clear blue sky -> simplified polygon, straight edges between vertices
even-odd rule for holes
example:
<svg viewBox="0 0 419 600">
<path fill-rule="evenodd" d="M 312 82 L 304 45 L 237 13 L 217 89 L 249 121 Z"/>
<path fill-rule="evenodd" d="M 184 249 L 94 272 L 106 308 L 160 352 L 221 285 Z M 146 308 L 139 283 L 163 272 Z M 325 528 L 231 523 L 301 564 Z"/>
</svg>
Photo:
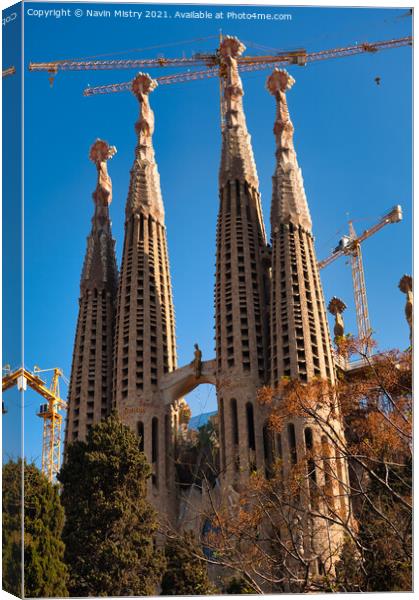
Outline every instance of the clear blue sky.
<svg viewBox="0 0 419 600">
<path fill-rule="evenodd" d="M 402 274 L 411 272 L 411 124 L 411 51 L 410 47 L 290 69 L 297 82 L 287 98 L 295 130 L 295 143 L 311 211 L 318 258 L 328 255 L 346 229 L 348 212 L 360 233 L 395 203 L 403 204 L 404 221 L 388 227 L 363 244 L 364 261 L 371 320 L 380 348 L 408 347 L 408 330 L 404 317 L 404 297 L 396 287 Z M 85 86 L 129 80 L 136 71 L 59 73 L 51 90 L 45 72 L 25 74 L 25 112 L 26 202 L 25 206 L 26 366 L 61 367 L 69 377 L 78 304 L 79 280 L 93 206 L 91 196 L 96 180 L 95 168 L 88 160 L 89 145 L 99 136 L 117 147 L 118 153 L 108 165 L 113 184 L 112 221 L 119 263 L 123 239 L 124 210 L 136 140 L 134 130 L 138 109 L 136 99 L 128 93 L 83 98 L 82 91 Z M 176 316 L 179 365 L 192 360 L 194 342 L 199 342 L 205 359 L 213 358 L 213 295 L 220 142 L 218 83 L 217 79 L 158 87 L 150 99 L 156 116 L 155 147 L 164 198 Z M 234 8 L 238 12 L 278 12 L 292 14 L 292 21 L 159 20 L 71 17 L 56 19 L 25 17 L 25 63 L 112 53 L 117 57 L 191 56 L 193 52 L 215 50 L 217 39 L 196 40 L 224 33 L 238 36 L 248 47 L 247 54 L 259 53 L 251 43 L 278 49 L 305 48 L 309 51 L 410 35 L 412 19 L 403 17 L 406 9 Z M 274 168 L 274 101 L 264 88 L 269 70 L 243 75 L 247 124 L 252 137 L 268 234 L 272 175 Z M 356 332 L 350 268 L 342 258 L 322 273 L 326 301 L 336 294 L 347 302 L 346 330 Z M 26 397 L 26 451 L 29 458 L 41 458 L 41 420 L 34 415 L 41 400 L 31 392 Z M 215 408 L 214 394 L 204 386 L 188 397 L 194 414 Z M 118 4 L 102 6 L 108 10 L 139 9 Z M 122 54 L 122 50 L 160 46 L 159 48 Z M 67 4 L 73 12 L 79 5 L 85 12 L 89 4 Z M 175 5 L 160 7 L 174 14 Z M 381 76 L 381 86 L 374 84 L 375 76 Z M 154 70 L 153 77 L 170 71 Z M 211 12 L 225 10 L 222 6 L 212 7 Z M 67 6 L 48 4 L 48 9 Z M 36 3 L 26 8 L 41 8 Z"/>
</svg>

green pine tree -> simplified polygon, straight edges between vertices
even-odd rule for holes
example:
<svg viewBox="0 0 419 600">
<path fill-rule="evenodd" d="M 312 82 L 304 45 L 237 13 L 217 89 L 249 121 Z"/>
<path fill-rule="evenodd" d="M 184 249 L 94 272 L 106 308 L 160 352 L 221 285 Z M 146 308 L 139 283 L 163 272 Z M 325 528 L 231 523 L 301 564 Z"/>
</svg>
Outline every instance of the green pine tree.
<svg viewBox="0 0 419 600">
<path fill-rule="evenodd" d="M 68 574 L 64 561 L 64 545 L 61 539 L 64 521 L 64 513 L 59 497 L 57 485 L 52 485 L 35 465 L 19 462 L 10 461 L 3 466 L 3 588 L 14 595 L 21 596 L 21 494 L 22 468 L 24 470 L 24 592 L 26 597 L 47 597 L 68 596 L 67 586 Z"/>
<path fill-rule="evenodd" d="M 166 545 L 165 552 L 167 564 L 161 585 L 161 595 L 203 595 L 214 594 L 215 591 L 208 578 L 207 568 L 201 550 L 197 545 L 191 533 L 185 533 L 182 538 L 179 538 L 174 541 L 169 541 Z"/>
<path fill-rule="evenodd" d="M 144 455 L 140 450 L 138 438 L 130 429 L 121 423 L 116 415 L 112 415 L 90 429 L 86 442 L 75 442 L 68 446 L 66 461 L 58 477 L 63 485 L 62 500 L 65 509 L 66 521 L 63 536 L 66 546 L 65 558 L 70 570 L 69 588 L 72 595 L 82 596 L 153 595 L 160 579 L 164 561 L 160 553 L 155 549 L 154 538 L 157 528 L 156 513 L 146 498 L 146 485 L 151 472 Z"/>
</svg>

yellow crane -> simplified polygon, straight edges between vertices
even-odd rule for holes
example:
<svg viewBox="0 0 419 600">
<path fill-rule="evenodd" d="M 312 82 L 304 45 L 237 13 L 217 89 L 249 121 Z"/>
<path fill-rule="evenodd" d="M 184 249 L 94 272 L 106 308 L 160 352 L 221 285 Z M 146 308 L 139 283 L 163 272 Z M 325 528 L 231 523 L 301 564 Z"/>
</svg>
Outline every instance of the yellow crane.
<svg viewBox="0 0 419 600">
<path fill-rule="evenodd" d="M 353 221 L 349 221 L 349 234 L 342 237 L 337 246 L 330 256 L 318 262 L 319 270 L 327 266 L 343 255 L 350 257 L 355 301 L 358 336 L 361 342 L 365 343 L 365 350 L 368 355 L 371 351 L 368 342 L 372 332 L 369 316 L 364 272 L 361 248 L 361 243 L 373 235 L 387 225 L 393 223 L 399 223 L 402 219 L 402 209 L 400 205 L 396 205 L 375 224 L 370 228 L 365 230 L 361 235 L 357 236 L 353 225 Z"/>
<path fill-rule="evenodd" d="M 43 419 L 42 471 L 51 483 L 54 481 L 56 476 L 60 469 L 61 463 L 61 439 L 62 415 L 59 411 L 67 409 L 67 404 L 60 396 L 59 381 L 60 377 L 67 381 L 61 369 L 57 368 L 49 369 L 41 369 L 35 365 L 33 373 L 22 367 L 10 373 L 10 368 L 6 368 L 2 380 L 2 391 L 4 392 L 16 384 L 19 391 L 25 391 L 28 386 L 48 401 L 40 405 L 40 409 L 37 415 Z M 49 388 L 44 380 L 39 377 L 36 373 L 47 372 L 53 371 L 51 383 Z"/>
<path fill-rule="evenodd" d="M 155 78 L 160 85 L 165 85 L 215 77 L 223 76 L 219 52 L 217 50 L 211 53 L 198 53 L 189 58 L 166 58 L 112 59 L 58 60 L 47 62 L 30 62 L 28 67 L 30 72 L 47 72 L 51 83 L 59 71 L 78 71 L 117 70 L 151 68 L 186 68 L 206 67 L 202 70 L 193 70 Z M 328 49 L 312 52 L 308 52 L 304 49 L 281 51 L 273 55 L 242 56 L 238 57 L 238 66 L 240 72 L 268 69 L 293 65 L 305 66 L 310 63 L 363 54 L 374 54 L 380 51 L 407 46 L 412 46 L 413 40 L 412 36 L 406 36 L 401 38 L 371 42 L 358 43 L 348 46 Z M 119 92 L 131 91 L 132 81 L 123 82 L 86 88 L 83 93 L 87 96 Z"/>
</svg>

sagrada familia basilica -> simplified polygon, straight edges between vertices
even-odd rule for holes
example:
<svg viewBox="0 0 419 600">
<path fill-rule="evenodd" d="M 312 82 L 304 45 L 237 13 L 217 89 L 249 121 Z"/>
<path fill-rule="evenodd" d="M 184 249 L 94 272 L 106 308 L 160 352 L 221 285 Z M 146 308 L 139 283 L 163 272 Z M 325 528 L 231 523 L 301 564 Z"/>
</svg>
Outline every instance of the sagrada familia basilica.
<svg viewBox="0 0 419 600">
<path fill-rule="evenodd" d="M 224 37 L 219 51 L 226 78 L 224 90 L 225 122 L 219 173 L 219 206 L 216 237 L 215 314 L 215 358 L 203 362 L 198 345 L 192 363 L 178 367 L 173 300 L 165 223 L 165 213 L 153 143 L 154 116 L 149 99 L 157 84 L 146 74 L 138 73 L 131 88 L 139 102 L 140 115 L 135 127 L 138 139 L 125 209 L 125 233 L 121 268 L 118 273 L 109 213 L 113 190 L 106 166 L 116 149 L 99 139 L 91 146 L 90 157 L 97 167 L 97 186 L 93 195 L 94 213 L 81 278 L 78 321 L 74 349 L 65 444 L 85 439 L 89 429 L 115 409 L 125 423 L 137 433 L 152 470 L 148 497 L 161 516 L 176 524 L 190 512 L 188 522 L 199 530 L 199 504 L 206 501 L 202 490 L 187 498 L 176 484 L 174 454 L 185 405 L 184 396 L 201 384 L 215 385 L 218 405 L 217 420 L 220 466 L 215 488 L 219 498 L 239 492 L 255 469 L 265 472 L 278 455 L 287 469 L 311 446 L 322 443 L 322 433 L 315 423 L 302 417 L 289 419 L 281 436 L 268 435 L 269 408 L 257 401 L 258 390 L 264 386 L 277 386 L 283 376 L 306 382 L 318 377 L 334 383 L 336 372 L 318 266 L 313 242 L 312 223 L 293 141 L 293 129 L 286 98 L 295 81 L 286 71 L 274 69 L 266 83 L 276 105 L 274 132 L 276 144 L 276 164 L 272 182 L 271 239 L 267 240 L 261 206 L 258 177 L 243 107 L 243 88 L 236 61 L 245 48 L 236 37 Z M 349 510 L 349 501 L 342 488 L 334 490 L 343 514 Z M 345 488 L 348 481 L 347 464 L 339 459 L 339 484 Z M 340 544 L 342 535 L 332 527 L 326 538 Z M 338 408 L 334 415 L 336 431 L 342 430 Z"/>
</svg>

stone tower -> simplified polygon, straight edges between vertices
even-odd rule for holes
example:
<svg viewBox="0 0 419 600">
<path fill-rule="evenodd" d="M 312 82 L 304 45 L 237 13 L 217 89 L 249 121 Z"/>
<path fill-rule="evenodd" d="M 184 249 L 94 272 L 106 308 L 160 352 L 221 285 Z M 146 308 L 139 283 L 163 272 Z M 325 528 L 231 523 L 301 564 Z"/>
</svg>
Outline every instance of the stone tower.
<svg viewBox="0 0 419 600">
<path fill-rule="evenodd" d="M 313 243 L 312 226 L 301 173 L 293 143 L 293 127 L 287 107 L 286 93 L 294 83 L 294 79 L 285 71 L 275 69 L 267 81 L 267 89 L 276 99 L 276 116 L 274 130 L 276 141 L 276 166 L 274 174 L 271 213 L 272 251 L 272 270 L 270 316 L 271 336 L 271 385 L 275 388 L 284 376 L 307 382 L 317 377 L 335 384 L 335 375 L 325 305 Z M 346 461 L 339 455 L 331 455 L 334 450 L 329 438 L 344 435 L 336 401 L 332 396 L 316 409 L 323 426 L 319 426 L 315 419 L 300 416 L 290 419 L 277 439 L 278 453 L 283 459 L 285 473 L 306 461 L 307 474 L 306 490 L 301 499 L 300 515 L 307 515 L 309 508 L 321 511 L 337 510 L 342 515 L 348 515 L 348 475 Z M 314 554 L 319 556 L 315 571 L 322 574 L 322 559 L 328 563 L 343 539 L 341 530 L 333 525 L 327 527 L 322 519 L 316 527 L 315 519 L 305 521 L 303 516 L 302 525 L 306 555 Z M 323 490 L 323 498 L 329 498 L 329 505 L 318 505 L 317 492 Z"/>
<path fill-rule="evenodd" d="M 140 436 L 141 443 L 152 469 L 152 477 L 149 483 L 149 498 L 162 514 L 174 508 L 174 498 L 170 499 L 167 493 L 174 493 L 171 477 L 173 464 L 170 460 L 171 415 L 165 407 L 159 388 L 163 376 L 176 368 L 176 348 L 174 314 L 164 218 L 164 211 L 159 178 L 152 142 L 154 127 L 154 115 L 149 103 L 149 95 L 157 85 L 147 74 L 139 73 L 133 83 L 132 90 L 140 105 L 140 117 L 135 127 L 138 139 L 126 205 L 125 233 L 117 305 L 115 337 L 114 386 L 114 404 L 122 420 Z"/>
<path fill-rule="evenodd" d="M 90 159 L 95 163 L 98 175 L 96 188 L 93 194 L 94 210 L 91 232 L 87 239 L 87 248 L 81 277 L 78 320 L 74 345 L 73 358 L 68 400 L 68 411 L 65 441 L 84 440 L 89 428 L 110 413 L 112 402 L 112 359 L 115 309 L 118 279 L 118 275 L 109 214 L 109 206 L 112 200 L 112 183 L 107 171 L 107 162 L 117 150 L 101 140 L 97 140 L 90 149 Z"/>
<path fill-rule="evenodd" d="M 224 91 L 225 125 L 222 132 L 222 151 L 219 177 L 220 201 L 217 228 L 216 280 L 215 291 L 216 351 L 216 370 L 221 446 L 221 469 L 228 483 L 244 481 L 253 469 L 262 467 L 264 459 L 261 437 L 263 426 L 262 408 L 256 402 L 257 390 L 265 381 L 267 373 L 268 347 L 268 272 L 265 262 L 267 247 L 260 200 L 258 177 L 242 105 L 243 87 L 238 71 L 237 59 L 245 49 L 237 38 L 226 36 L 222 41 L 219 52 L 225 79 Z"/>
<path fill-rule="evenodd" d="M 276 142 L 276 167 L 273 179 L 273 189 L 271 211 L 272 253 L 271 330 L 272 349 L 271 354 L 271 383 L 276 386 L 281 376 L 297 377 L 306 382 L 315 375 L 334 382 L 334 368 L 324 300 L 314 248 L 311 220 L 304 189 L 301 171 L 298 164 L 293 142 L 294 128 L 289 115 L 285 93 L 294 85 L 294 79 L 284 71 L 275 70 L 268 80 L 267 85 L 269 92 L 275 97 L 277 107 L 274 131 Z"/>
</svg>

